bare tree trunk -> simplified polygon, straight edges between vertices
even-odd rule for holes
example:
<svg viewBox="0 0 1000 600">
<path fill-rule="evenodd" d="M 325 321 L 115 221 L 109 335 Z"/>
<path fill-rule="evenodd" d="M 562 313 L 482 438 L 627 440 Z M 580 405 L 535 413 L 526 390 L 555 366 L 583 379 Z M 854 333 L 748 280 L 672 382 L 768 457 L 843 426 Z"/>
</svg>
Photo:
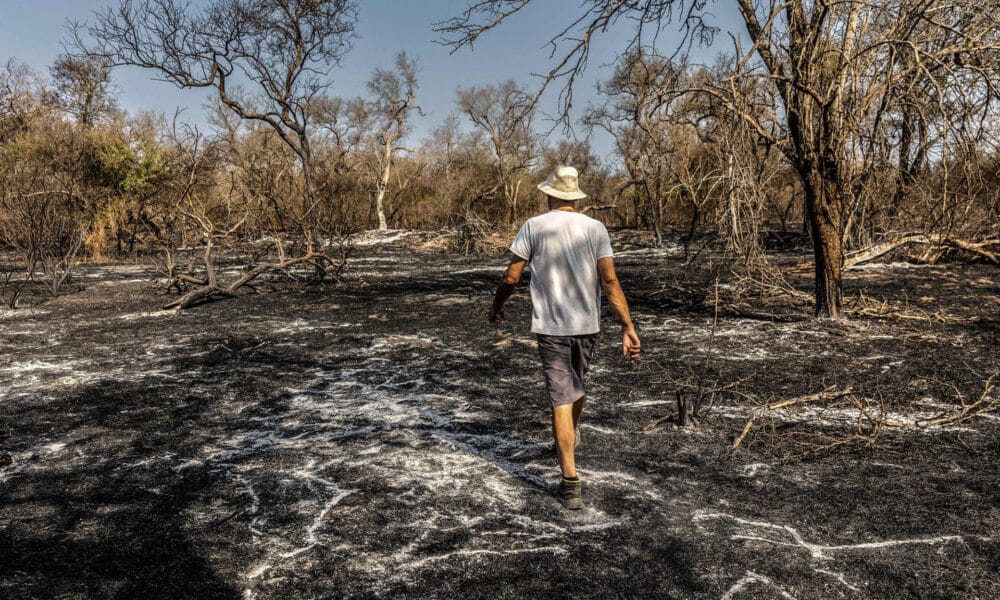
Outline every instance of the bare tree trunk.
<svg viewBox="0 0 1000 600">
<path fill-rule="evenodd" d="M 842 277 L 843 257 L 839 213 L 839 198 L 835 193 L 836 185 L 825 180 L 819 169 L 806 165 L 801 175 L 805 194 L 806 215 L 813 244 L 815 264 L 815 316 L 836 319 L 844 319 L 842 301 Z"/>
<path fill-rule="evenodd" d="M 378 229 L 384 231 L 388 229 L 384 206 L 385 186 L 380 186 L 377 192 L 376 199 L 376 210 L 378 221 Z"/>
<path fill-rule="evenodd" d="M 384 206 L 384 197 L 390 180 L 391 172 L 393 148 L 393 141 L 387 138 L 383 149 L 382 164 L 383 168 L 377 185 L 376 202 L 376 209 L 379 230 L 384 231 L 388 229 Z"/>
<path fill-rule="evenodd" d="M 506 205 L 505 212 L 506 223 L 509 224 L 514 223 L 516 218 L 516 213 L 515 200 L 513 197 L 512 184 L 506 181 L 503 185 L 504 200 Z"/>
<path fill-rule="evenodd" d="M 317 220 L 314 212 L 320 202 L 318 197 L 310 143 L 305 129 L 303 127 L 298 133 L 299 146 L 295 151 L 299 158 L 305 191 L 305 203 L 300 224 L 306 244 L 307 253 L 312 254 L 315 250 L 319 235 L 316 225 Z"/>
<path fill-rule="evenodd" d="M 512 223 L 516 222 L 518 209 L 517 207 L 519 192 L 520 190 L 521 180 L 519 176 L 515 181 L 513 186 L 512 197 Z"/>
</svg>

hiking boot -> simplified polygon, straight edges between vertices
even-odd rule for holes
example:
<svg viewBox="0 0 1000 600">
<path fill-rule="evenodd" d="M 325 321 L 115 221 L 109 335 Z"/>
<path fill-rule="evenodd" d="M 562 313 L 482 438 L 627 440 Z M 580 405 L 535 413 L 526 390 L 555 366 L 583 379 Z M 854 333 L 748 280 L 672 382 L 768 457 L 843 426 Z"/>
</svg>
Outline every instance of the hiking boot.
<svg viewBox="0 0 1000 600">
<path fill-rule="evenodd" d="M 579 427 L 575 427 L 575 436 L 574 449 L 579 448 L 582 442 L 581 431 Z"/>
<path fill-rule="evenodd" d="M 582 490 L 582 483 L 578 476 L 573 479 L 569 479 L 562 477 L 556 496 L 563 507 L 572 510 L 583 509 Z"/>
</svg>

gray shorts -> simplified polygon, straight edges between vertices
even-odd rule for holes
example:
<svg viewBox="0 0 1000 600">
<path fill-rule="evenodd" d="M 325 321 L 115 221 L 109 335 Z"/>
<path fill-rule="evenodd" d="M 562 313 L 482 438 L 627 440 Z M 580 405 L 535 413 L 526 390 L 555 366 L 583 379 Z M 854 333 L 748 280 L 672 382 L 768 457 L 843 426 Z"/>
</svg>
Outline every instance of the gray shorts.
<svg viewBox="0 0 1000 600">
<path fill-rule="evenodd" d="M 542 363 L 547 388 L 553 407 L 572 403 L 585 395 L 584 378 L 589 368 L 597 338 L 597 334 L 573 336 L 557 336 L 537 334 L 538 348 Z"/>
</svg>

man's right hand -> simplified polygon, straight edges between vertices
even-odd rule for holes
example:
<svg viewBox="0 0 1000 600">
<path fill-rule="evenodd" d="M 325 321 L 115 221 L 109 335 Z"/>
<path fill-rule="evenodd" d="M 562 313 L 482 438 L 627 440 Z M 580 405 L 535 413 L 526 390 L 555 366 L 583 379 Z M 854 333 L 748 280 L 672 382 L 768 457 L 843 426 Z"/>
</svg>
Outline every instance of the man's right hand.
<svg viewBox="0 0 1000 600">
<path fill-rule="evenodd" d="M 628 356 L 630 363 L 636 360 L 640 353 L 640 341 L 634 327 L 628 327 L 623 329 L 623 356 Z"/>
<path fill-rule="evenodd" d="M 510 263 L 503 278 L 498 285 L 494 300 L 488 315 L 488 319 L 491 324 L 499 324 L 503 322 L 504 318 L 504 314 L 502 308 L 504 304 L 513 292 L 516 285 L 520 279 L 523 270 L 527 263 L 527 260 L 513 254 Z"/>
</svg>

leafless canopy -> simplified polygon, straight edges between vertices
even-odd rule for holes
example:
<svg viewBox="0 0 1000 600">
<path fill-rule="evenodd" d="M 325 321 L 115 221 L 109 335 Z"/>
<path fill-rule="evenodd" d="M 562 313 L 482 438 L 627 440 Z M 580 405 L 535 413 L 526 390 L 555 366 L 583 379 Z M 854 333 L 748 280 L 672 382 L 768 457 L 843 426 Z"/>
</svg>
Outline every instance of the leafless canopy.
<svg viewBox="0 0 1000 600">
<path fill-rule="evenodd" d="M 223 103 L 243 118 L 262 121 L 270 125 L 300 155 L 309 151 L 303 146 L 309 102 L 329 86 L 328 72 L 349 51 L 356 20 L 356 6 L 351 0 L 217 0 L 200 9 L 179 0 L 123 0 L 118 7 L 99 11 L 92 25 L 75 27 L 77 45 L 89 56 L 99 58 L 114 66 L 136 66 L 153 70 L 163 79 L 183 88 L 215 87 Z M 240 89 L 247 83 L 254 94 Z"/>
<path fill-rule="evenodd" d="M 573 85 L 588 63 L 592 38 L 597 34 L 604 33 L 623 20 L 635 26 L 636 34 L 622 52 L 626 53 L 647 45 L 654 44 L 661 33 L 663 24 L 679 23 L 682 40 L 676 45 L 679 52 L 689 47 L 693 43 L 706 43 L 712 40 L 719 29 L 706 21 L 704 12 L 710 0 L 646 0 L 639 2 L 628 0 L 587 0 L 582 3 L 582 12 L 548 40 L 547 45 L 555 62 L 548 72 L 540 74 L 543 82 L 536 96 L 535 101 L 553 81 L 564 81 L 559 93 L 559 104 L 561 117 L 565 123 L 573 103 Z M 465 47 L 472 48 L 482 35 L 495 28 L 530 4 L 532 0 L 481 0 L 470 5 L 458 16 L 437 24 L 436 31 L 443 36 L 442 42 L 456 51 Z"/>
<path fill-rule="evenodd" d="M 251 266 L 244 276 L 228 284 L 218 281 L 211 263 L 213 242 L 221 231 L 232 235 L 246 221 L 246 214 L 232 225 L 217 223 L 188 210 L 189 217 L 200 224 L 205 242 L 205 277 L 187 281 L 201 286 L 170 305 L 181 309 L 209 298 L 229 295 L 265 271 L 282 270 L 299 263 L 312 263 L 320 272 L 331 259 L 317 247 L 320 236 L 317 214 L 321 200 L 310 139 L 311 108 L 330 83 L 328 72 L 348 51 L 356 22 L 355 3 L 350 0 L 213 0 L 201 8 L 176 0 L 122 0 L 118 6 L 98 12 L 92 25 L 75 27 L 76 44 L 84 57 L 112 66 L 127 65 L 149 69 L 181 88 L 214 88 L 219 101 L 243 120 L 268 125 L 297 157 L 301 168 L 295 175 L 300 184 L 299 202 L 289 204 L 305 250 L 298 258 L 286 258 L 281 241 L 275 242 L 279 261 Z"/>
<path fill-rule="evenodd" d="M 708 96 L 718 115 L 750 126 L 761 144 L 780 149 L 798 177 L 814 248 L 816 314 L 840 319 L 843 315 L 841 275 L 845 241 L 864 206 L 865 191 L 879 182 L 882 164 L 901 158 L 903 179 L 912 179 L 912 161 L 936 152 L 946 169 L 950 156 L 982 138 L 998 95 L 996 84 L 1000 70 L 1000 22 L 992 2 L 984 0 L 831 1 L 823 0 L 737 0 L 751 46 L 745 49 L 734 31 L 735 58 L 723 73 L 680 89 L 653 89 L 652 112 L 670 104 L 678 93 Z M 709 40 L 715 31 L 705 20 L 710 14 L 708 1 L 656 0 L 599 2 L 585 1 L 576 18 L 550 38 L 554 66 L 544 75 L 542 89 L 556 79 L 565 82 L 559 97 L 562 120 L 567 121 L 572 103 L 572 87 L 586 64 L 593 37 L 624 21 L 634 29 L 621 53 L 625 57 L 656 45 L 656 38 L 666 24 L 678 27 L 682 34 L 674 44 L 676 58 L 693 42 Z M 473 45 L 480 37 L 529 5 L 531 0 L 479 0 L 439 28 L 454 49 Z M 746 102 L 755 95 L 771 103 Z M 774 91 L 760 95 L 755 91 L 768 88 Z"/>
<path fill-rule="evenodd" d="M 512 219 L 517 210 L 517 200 L 523 180 L 537 155 L 537 138 L 532 127 L 535 109 L 531 96 L 511 79 L 498 84 L 459 90 L 457 103 L 473 124 L 487 136 L 495 157 L 496 185 L 494 189 L 502 191 L 502 198 L 508 217 Z"/>
</svg>

